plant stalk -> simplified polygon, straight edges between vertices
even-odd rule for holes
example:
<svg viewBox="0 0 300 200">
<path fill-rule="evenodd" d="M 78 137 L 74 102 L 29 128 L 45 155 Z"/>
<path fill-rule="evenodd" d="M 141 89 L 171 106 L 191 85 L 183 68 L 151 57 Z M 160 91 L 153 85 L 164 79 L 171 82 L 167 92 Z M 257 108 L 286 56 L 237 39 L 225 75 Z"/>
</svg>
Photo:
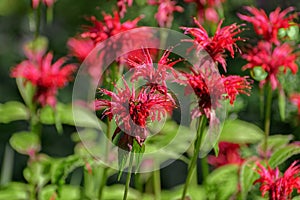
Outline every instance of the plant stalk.
<svg viewBox="0 0 300 200">
<path fill-rule="evenodd" d="M 265 131 L 264 146 L 265 158 L 267 158 L 268 143 L 268 139 L 270 132 L 271 115 L 272 99 L 272 88 L 270 83 L 268 83 L 267 88 L 267 95 L 266 102 L 265 107 L 266 105 L 265 116 L 265 120 L 264 133 Z"/>
<path fill-rule="evenodd" d="M 161 198 L 161 189 L 160 174 L 160 169 L 156 169 L 158 170 L 154 170 L 153 173 L 153 185 L 154 183 L 153 187 L 154 187 L 155 200 L 160 200 Z M 156 163 L 158 161 L 155 161 L 155 165 Z"/>
<path fill-rule="evenodd" d="M 131 176 L 133 166 L 133 162 L 134 154 L 133 152 L 130 152 L 130 158 L 128 170 L 127 175 L 125 187 L 124 193 L 123 200 L 127 200 L 127 199 L 129 188 Z"/>
<path fill-rule="evenodd" d="M 206 125 L 206 116 L 204 115 L 202 115 L 198 121 L 197 135 L 196 138 L 194 146 L 194 153 L 191 161 L 190 162 L 188 169 L 188 173 L 184 187 L 181 200 L 185 200 L 186 193 L 192 177 L 194 173 L 196 164 L 197 164 L 197 160 L 200 150 L 204 129 Z"/>
</svg>

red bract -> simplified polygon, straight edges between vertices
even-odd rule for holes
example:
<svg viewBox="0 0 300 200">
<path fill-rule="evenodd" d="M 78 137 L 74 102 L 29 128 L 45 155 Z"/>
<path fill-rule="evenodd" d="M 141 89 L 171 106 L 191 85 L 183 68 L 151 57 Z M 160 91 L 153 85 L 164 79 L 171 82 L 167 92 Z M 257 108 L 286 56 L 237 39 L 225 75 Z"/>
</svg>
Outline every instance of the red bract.
<svg viewBox="0 0 300 200">
<path fill-rule="evenodd" d="M 181 29 L 185 30 L 185 34 L 189 34 L 193 36 L 194 38 L 193 42 L 195 43 L 196 48 L 200 50 L 204 49 L 211 57 L 214 61 L 220 63 L 223 67 L 226 72 L 226 66 L 225 53 L 226 49 L 230 54 L 233 59 L 234 57 L 234 49 L 239 50 L 237 45 L 236 42 L 240 40 L 243 40 L 239 37 L 234 37 L 241 32 L 240 26 L 236 24 L 233 24 L 229 26 L 221 27 L 223 21 L 221 21 L 218 25 L 217 29 L 213 37 L 209 37 L 208 34 L 201 24 L 195 19 L 194 20 L 195 24 L 200 28 L 190 28 L 184 27 Z"/>
<path fill-rule="evenodd" d="M 226 1 L 224 0 L 185 0 L 185 2 L 189 3 L 193 2 L 197 4 L 198 18 L 199 22 L 202 23 L 206 20 L 217 24 L 220 19 L 217 10 L 218 9 L 222 7 L 222 3 Z"/>
<path fill-rule="evenodd" d="M 209 155 L 208 158 L 208 163 L 215 167 L 219 167 L 224 165 L 231 164 L 241 165 L 242 164 L 244 160 L 241 156 L 239 150 L 240 152 L 240 146 L 241 145 L 232 143 L 226 142 L 220 142 L 219 145 L 219 152 L 218 156 Z"/>
<path fill-rule="evenodd" d="M 299 164 L 297 167 L 298 162 L 294 162 L 285 172 L 282 177 L 281 175 L 280 177 L 280 172 L 278 168 L 272 170 L 269 166 L 267 169 L 259 163 L 257 163 L 259 169 L 256 171 L 260 174 L 260 178 L 255 181 L 254 184 L 259 183 L 261 184 L 260 189 L 261 192 L 263 197 L 268 191 L 269 195 L 269 199 L 272 200 L 291 200 L 292 198 L 291 193 L 292 195 L 293 189 L 297 189 L 298 194 L 300 191 L 300 168 Z"/>
<path fill-rule="evenodd" d="M 300 117 L 300 94 L 298 93 L 294 93 L 290 95 L 290 100 L 296 107 L 297 105 L 298 110 L 298 114 Z"/>
<path fill-rule="evenodd" d="M 293 53 L 293 49 L 286 43 L 279 46 L 276 46 L 273 50 L 272 43 L 268 42 L 259 42 L 257 46 L 251 49 L 248 53 L 242 56 L 249 62 L 242 69 L 252 69 L 259 66 L 263 68 L 268 74 L 267 79 L 261 82 L 263 85 L 266 81 L 270 81 L 273 90 L 279 86 L 279 82 L 277 76 L 280 72 L 286 73 L 287 68 L 288 70 L 289 68 L 294 75 L 298 71 L 298 67 L 296 63 L 297 55 Z"/>
<path fill-rule="evenodd" d="M 166 27 L 170 28 L 172 26 L 173 18 L 173 13 L 176 12 L 183 12 L 183 8 L 180 6 L 176 5 L 177 3 L 176 1 L 172 0 L 148 0 L 148 3 L 151 5 L 158 5 L 158 10 L 156 14 L 155 13 L 155 17 L 160 27 Z"/>
<path fill-rule="evenodd" d="M 117 5 L 119 9 L 120 17 L 121 15 L 122 19 L 127 11 L 127 6 L 130 6 L 128 7 L 132 6 L 133 0 L 118 0 L 117 3 Z"/>
<path fill-rule="evenodd" d="M 147 88 L 142 88 L 137 94 L 134 88 L 130 89 L 124 79 L 125 89 L 116 88 L 117 92 L 116 93 L 103 89 L 99 89 L 103 94 L 111 97 L 111 100 L 104 99 L 100 99 L 96 100 L 95 106 L 96 110 L 99 110 L 105 108 L 103 115 L 107 116 L 110 120 L 114 117 L 116 121 L 118 127 L 115 131 L 113 138 L 118 134 L 123 134 L 119 142 L 119 147 L 131 151 L 132 147 L 133 139 L 135 139 L 141 146 L 148 135 L 148 131 L 146 123 L 149 118 L 152 122 L 156 120 L 160 121 L 162 116 L 166 115 L 167 113 L 171 113 L 174 106 L 173 101 L 168 98 L 168 95 L 157 93 L 152 91 Z"/>
<path fill-rule="evenodd" d="M 291 25 L 290 21 L 291 23 L 297 16 L 297 14 L 293 14 L 288 16 L 289 13 L 295 10 L 292 6 L 286 9 L 281 12 L 281 10 L 279 7 L 268 16 L 267 15 L 264 10 L 251 7 L 247 6 L 249 7 L 245 7 L 247 11 L 253 15 L 254 16 L 251 16 L 239 14 L 238 15 L 241 19 L 249 22 L 253 24 L 254 29 L 257 34 L 262 36 L 264 40 L 275 43 L 277 45 L 280 43 L 277 36 L 278 34 L 279 29 L 284 28 L 289 28 Z"/>
<path fill-rule="evenodd" d="M 35 9 L 38 7 L 40 2 L 44 3 L 47 7 L 50 7 L 54 4 L 55 0 L 32 0 L 32 7 Z"/>
<path fill-rule="evenodd" d="M 61 58 L 53 64 L 52 63 L 53 56 L 52 53 L 49 53 L 43 57 L 38 57 L 35 59 L 29 59 L 22 62 L 15 67 L 12 71 L 11 76 L 17 78 L 24 78 L 28 81 L 32 83 L 37 89 L 34 99 L 43 106 L 49 105 L 53 107 L 56 105 L 56 96 L 58 89 L 63 88 L 71 79 L 72 73 L 76 70 L 76 66 L 72 64 L 68 64 L 62 67 L 65 62 L 66 62 L 66 58 Z"/>
</svg>

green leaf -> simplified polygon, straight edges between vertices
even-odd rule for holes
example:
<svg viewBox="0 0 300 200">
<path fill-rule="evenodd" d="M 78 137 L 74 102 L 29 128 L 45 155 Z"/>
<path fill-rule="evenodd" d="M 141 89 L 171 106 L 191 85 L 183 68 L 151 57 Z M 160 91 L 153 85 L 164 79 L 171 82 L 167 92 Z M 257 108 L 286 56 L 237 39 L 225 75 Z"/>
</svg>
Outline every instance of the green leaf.
<svg viewBox="0 0 300 200">
<path fill-rule="evenodd" d="M 292 135 L 285 135 L 275 134 L 277 135 L 272 135 L 268 137 L 268 150 L 273 151 L 281 148 L 289 144 L 291 140 L 292 140 L 294 136 Z M 262 141 L 258 146 L 258 148 L 263 149 L 264 141 Z"/>
<path fill-rule="evenodd" d="M 28 166 L 28 167 L 24 169 L 23 173 L 24 177 L 31 185 L 35 185 L 41 188 L 42 187 L 50 180 L 50 174 L 51 162 L 49 159 L 45 159 L 44 157 L 44 159 L 37 161 L 31 162 Z"/>
<path fill-rule="evenodd" d="M 250 143 L 256 143 L 262 140 L 264 136 L 263 132 L 260 128 L 253 124 L 244 121 L 238 120 L 227 120 L 229 121 L 225 121 L 222 132 L 221 133 L 219 141 L 225 141 L 235 143 L 243 143 L 241 144 Z"/>
<path fill-rule="evenodd" d="M 285 119 L 285 115 L 286 103 L 286 97 L 284 91 L 281 89 L 279 90 L 278 103 L 280 116 L 282 121 L 286 120 Z"/>
<path fill-rule="evenodd" d="M 22 183 L 10 183 L 10 184 L 6 186 L 0 190 L 0 199 L 3 200 L 26 200 L 30 199 L 30 194 L 33 189 L 32 187 L 26 184 Z"/>
<path fill-rule="evenodd" d="M 42 188 L 41 193 L 40 191 L 41 200 L 48 200 L 54 197 L 56 197 L 55 200 L 82 200 L 81 193 L 79 186 L 67 185 L 63 185 L 58 188 L 56 185 L 47 185 L 46 187 Z M 59 195 L 57 191 L 57 190 L 59 190 Z"/>
<path fill-rule="evenodd" d="M 39 138 L 36 134 L 29 132 L 19 132 L 19 133 L 12 134 L 14 135 L 10 138 L 10 143 L 13 148 L 18 152 L 22 154 L 29 155 L 35 152 L 41 151 L 40 150 L 40 142 Z"/>
<path fill-rule="evenodd" d="M 208 196 L 208 199 L 217 200 L 226 200 L 230 199 L 231 196 L 236 193 L 238 189 L 237 184 L 238 186 L 238 171 L 239 167 L 236 165 L 227 165 L 220 167 L 213 171 L 207 178 L 205 188 L 206 186 L 206 192 Z"/>
<path fill-rule="evenodd" d="M 33 103 L 33 98 L 35 94 L 36 90 L 36 87 L 29 82 L 22 78 L 17 78 L 16 81 L 19 91 L 26 105 L 32 110 L 34 106 Z"/>
<path fill-rule="evenodd" d="M 25 105 L 19 102 L 13 101 L 11 101 L 4 104 L 0 104 L 0 123 L 9 123 L 13 121 L 20 120 L 28 120 L 30 115 Z"/>
<path fill-rule="evenodd" d="M 103 193 L 103 200 L 118 200 L 123 198 L 124 192 L 124 185 L 111 185 L 113 186 L 106 187 L 104 188 Z M 133 188 L 129 188 L 128 196 L 127 198 L 128 200 L 132 200 L 143 199 L 138 191 L 134 190 Z"/>
<path fill-rule="evenodd" d="M 122 175 L 124 167 L 125 168 L 128 158 L 130 152 L 122 149 L 123 148 L 118 148 L 118 162 L 119 170 L 118 179 L 119 181 Z"/>
<path fill-rule="evenodd" d="M 297 41 L 299 37 L 299 28 L 297 24 L 296 24 L 292 26 L 290 26 L 287 30 L 287 34 L 290 40 L 292 40 Z"/>
<path fill-rule="evenodd" d="M 284 162 L 291 157 L 297 154 L 300 154 L 300 150 L 299 145 L 297 145 L 291 144 L 287 146 L 280 149 L 273 153 L 273 154 L 270 158 L 268 162 L 271 168 L 274 168 L 278 166 Z"/>
<path fill-rule="evenodd" d="M 85 163 L 84 162 L 80 157 L 75 155 L 71 155 L 63 159 L 59 159 L 53 160 L 51 170 L 51 181 L 54 185 L 55 184 L 61 185 L 65 183 L 65 180 L 69 174 L 70 173 L 75 169 L 79 167 L 84 166 Z"/>
<path fill-rule="evenodd" d="M 291 200 L 300 200 L 300 196 L 296 196 Z"/>
<path fill-rule="evenodd" d="M 135 153 L 136 167 L 136 172 L 137 172 L 139 168 L 142 161 L 143 155 L 145 151 L 145 145 L 144 143 L 141 147 L 138 142 L 134 139 L 133 144 L 133 152 Z"/>
<path fill-rule="evenodd" d="M 240 169 L 240 177 L 239 175 L 240 180 L 241 194 L 241 198 L 242 200 L 246 200 L 247 198 L 248 192 L 250 191 L 254 181 L 258 178 L 257 172 L 256 174 L 255 171 L 256 166 L 255 161 L 251 160 L 250 160 L 244 162 Z"/>
</svg>

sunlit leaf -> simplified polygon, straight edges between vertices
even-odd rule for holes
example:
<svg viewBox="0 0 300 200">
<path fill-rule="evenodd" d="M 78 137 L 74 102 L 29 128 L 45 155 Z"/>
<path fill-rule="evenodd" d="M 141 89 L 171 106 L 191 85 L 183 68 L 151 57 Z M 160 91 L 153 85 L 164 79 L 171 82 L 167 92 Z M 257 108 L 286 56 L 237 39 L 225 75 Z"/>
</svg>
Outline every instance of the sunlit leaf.
<svg viewBox="0 0 300 200">
<path fill-rule="evenodd" d="M 256 174 L 255 171 L 256 166 L 255 161 L 251 160 L 248 160 L 243 163 L 240 169 L 240 175 L 239 175 L 241 191 L 241 198 L 242 200 L 246 200 L 248 192 L 250 191 L 254 181 L 258 178 L 257 172 Z"/>
<path fill-rule="evenodd" d="M 18 152 L 22 154 L 28 155 L 32 155 L 31 154 L 39 151 L 40 149 L 40 141 L 39 137 L 35 134 L 30 132 L 18 132 L 20 133 L 15 133 L 10 139 L 10 143 L 13 148 Z"/>
<path fill-rule="evenodd" d="M 300 154 L 300 149 L 299 145 L 298 145 L 291 144 L 287 146 L 280 149 L 273 153 L 274 154 L 270 157 L 269 162 L 268 162 L 271 168 L 274 168 L 278 166 L 283 163 L 290 158 L 295 155 Z"/>
<path fill-rule="evenodd" d="M 28 120 L 30 116 L 29 112 L 25 105 L 19 102 L 11 101 L 4 104 L 0 104 L 0 123 L 9 123 L 13 121 L 20 120 Z"/>
</svg>

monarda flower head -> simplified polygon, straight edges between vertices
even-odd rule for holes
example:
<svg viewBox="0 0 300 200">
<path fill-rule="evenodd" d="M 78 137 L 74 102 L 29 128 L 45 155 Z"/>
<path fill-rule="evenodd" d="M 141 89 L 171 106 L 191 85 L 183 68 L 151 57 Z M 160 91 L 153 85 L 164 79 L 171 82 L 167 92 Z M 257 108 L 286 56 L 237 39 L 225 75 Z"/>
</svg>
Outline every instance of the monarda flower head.
<svg viewBox="0 0 300 200">
<path fill-rule="evenodd" d="M 191 68 L 191 73 L 182 72 L 183 79 L 180 83 L 187 85 L 186 94 L 194 92 L 198 99 L 198 107 L 194 108 L 192 112 L 192 118 L 194 118 L 205 114 L 207 118 L 210 118 L 211 111 L 216 109 L 219 105 L 219 100 L 229 99 L 231 105 L 233 105 L 237 95 L 241 93 L 244 94 L 249 95 L 249 91 L 251 88 L 251 82 L 247 80 L 249 77 L 242 77 L 235 75 L 225 77 L 215 73 L 211 72 L 207 69 L 205 73 L 197 68 L 193 67 L 195 68 Z"/>
<path fill-rule="evenodd" d="M 72 73 L 76 70 L 76 66 L 73 64 L 68 64 L 63 66 L 66 61 L 64 57 L 59 59 L 52 65 L 53 53 L 49 53 L 42 57 L 38 56 L 35 58 L 31 57 L 31 58 L 22 62 L 16 66 L 12 69 L 11 76 L 17 78 L 23 78 L 28 81 L 36 87 L 36 92 L 34 98 L 39 104 L 43 106 L 48 105 L 55 107 L 56 103 L 56 97 L 58 89 L 65 87 L 68 82 L 72 79 Z"/>
<path fill-rule="evenodd" d="M 119 9 L 120 17 L 121 15 L 122 19 L 127 11 L 127 6 L 130 6 L 128 7 L 132 6 L 133 2 L 133 0 L 118 0 L 117 3 L 117 5 Z"/>
<path fill-rule="evenodd" d="M 280 175 L 280 172 L 278 168 L 274 169 L 269 168 L 271 167 L 266 168 L 259 163 L 257 164 L 258 166 L 257 172 L 259 173 L 260 177 L 260 178 L 255 181 L 254 184 L 259 183 L 261 184 L 260 189 L 261 193 L 262 191 L 262 196 L 265 196 L 267 192 L 269 195 L 269 200 L 291 200 L 292 198 L 292 193 L 295 188 L 299 194 L 300 192 L 300 166 L 299 166 L 297 161 L 293 162 L 291 166 L 287 169 L 283 175 Z"/>
<path fill-rule="evenodd" d="M 153 5 L 158 5 L 158 10 L 156 14 L 155 13 L 155 17 L 160 27 L 165 27 L 169 28 L 172 26 L 173 18 L 173 13 L 176 12 L 183 12 L 184 9 L 180 6 L 176 5 L 177 3 L 176 1 L 172 0 L 148 0 L 148 4 Z"/>
<path fill-rule="evenodd" d="M 247 53 L 242 56 L 249 62 L 242 69 L 253 69 L 256 67 L 260 67 L 268 73 L 266 80 L 261 81 L 262 86 L 266 81 L 270 82 L 273 90 L 279 86 L 279 81 L 277 76 L 281 73 L 286 73 L 287 68 L 288 70 L 289 68 L 294 75 L 298 71 L 298 67 L 296 63 L 297 55 L 293 53 L 293 49 L 288 45 L 290 44 L 285 43 L 279 46 L 277 46 L 273 49 L 272 43 L 268 42 L 259 42 L 257 46 L 253 48 Z"/>
<path fill-rule="evenodd" d="M 282 11 L 279 7 L 268 16 L 267 15 L 264 10 L 252 7 L 246 6 L 248 7 L 245 7 L 248 12 L 252 14 L 252 16 L 245 15 L 241 14 L 237 14 L 241 19 L 246 21 L 252 23 L 253 26 L 256 33 L 257 34 L 261 36 L 265 40 L 277 44 L 275 45 L 279 45 L 278 34 L 279 29 L 283 28 L 286 29 L 290 27 L 291 26 L 291 22 L 297 17 L 297 14 L 287 15 L 296 9 L 292 8 L 294 7 L 290 7 Z"/>
<path fill-rule="evenodd" d="M 112 100 L 102 99 L 96 99 L 95 106 L 96 110 L 100 110 L 104 108 L 103 115 L 108 117 L 110 120 L 114 117 L 116 121 L 118 128 L 114 131 L 113 140 L 117 135 L 122 134 L 118 142 L 119 147 L 125 150 L 131 151 L 134 139 L 141 145 L 142 145 L 149 133 L 146 125 L 148 118 L 152 121 L 161 121 L 161 116 L 165 116 L 167 113 L 171 113 L 175 105 L 172 100 L 168 98 L 168 95 L 162 94 L 158 92 L 155 92 L 146 87 L 141 89 L 140 91 L 136 92 L 134 88 L 130 89 L 125 80 L 123 80 L 125 88 L 116 88 L 116 93 L 109 91 L 105 89 L 99 89 L 103 94 L 109 96 Z"/>
<path fill-rule="evenodd" d="M 220 21 L 214 36 L 210 37 L 206 31 L 194 17 L 194 21 L 198 28 L 192 28 L 182 27 L 186 34 L 192 35 L 195 38 L 191 41 L 194 42 L 195 46 L 198 50 L 205 50 L 211 57 L 215 62 L 220 63 L 223 67 L 226 72 L 226 67 L 225 52 L 228 51 L 233 59 L 234 57 L 234 51 L 239 49 L 236 43 L 237 41 L 242 40 L 240 37 L 234 37 L 242 31 L 239 25 L 234 24 L 227 26 L 221 28 L 222 22 L 224 21 Z"/>
</svg>

